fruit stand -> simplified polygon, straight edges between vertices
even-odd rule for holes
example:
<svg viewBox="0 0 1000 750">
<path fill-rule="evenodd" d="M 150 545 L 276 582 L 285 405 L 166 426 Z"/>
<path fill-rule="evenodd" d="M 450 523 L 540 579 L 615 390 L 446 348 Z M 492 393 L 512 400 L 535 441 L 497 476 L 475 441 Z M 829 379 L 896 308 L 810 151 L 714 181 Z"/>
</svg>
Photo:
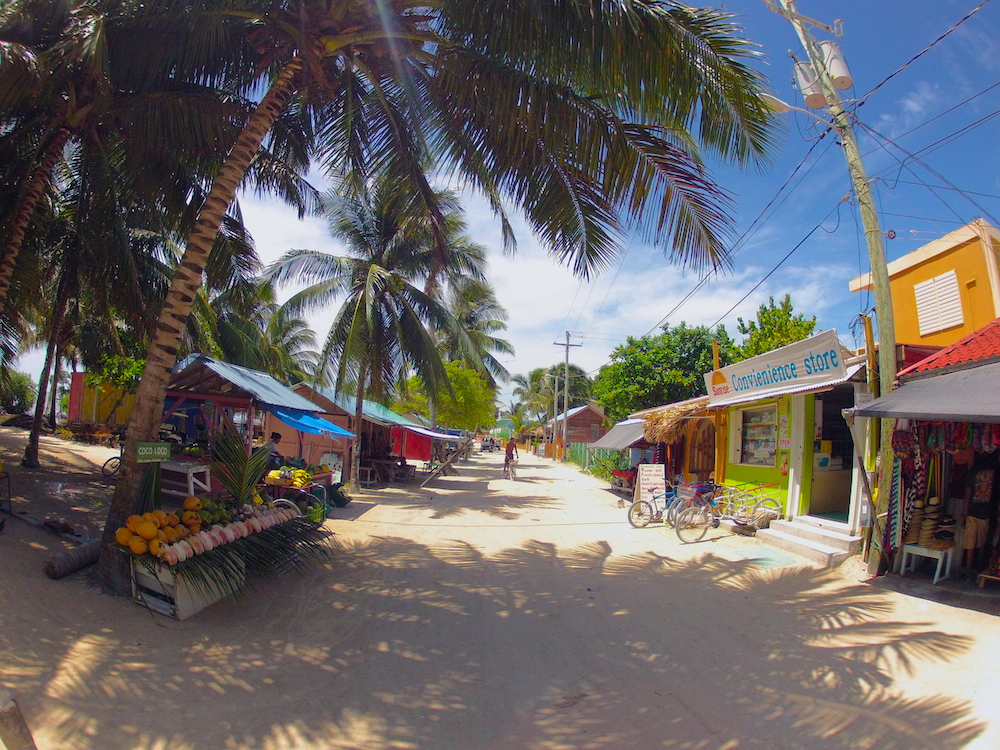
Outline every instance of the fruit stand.
<svg viewBox="0 0 1000 750">
<path fill-rule="evenodd" d="M 266 574 L 301 567 L 310 559 L 323 559 L 331 553 L 321 524 L 325 514 L 325 490 L 318 510 L 309 519 L 295 502 L 268 497 L 257 489 L 266 475 L 269 456 L 264 450 L 248 451 L 241 430 L 227 418 L 213 437 L 213 461 L 208 465 L 220 493 L 214 498 L 191 495 L 173 512 L 160 508 L 159 484 L 163 444 L 140 444 L 137 461 L 149 464 L 141 482 L 137 506 L 145 511 L 130 515 L 114 535 L 121 552 L 130 556 L 135 601 L 157 612 L 183 620 L 223 597 L 243 589 L 250 573 Z M 296 490 L 313 487 L 307 472 L 300 470 L 283 476 L 277 471 L 278 482 Z"/>
</svg>

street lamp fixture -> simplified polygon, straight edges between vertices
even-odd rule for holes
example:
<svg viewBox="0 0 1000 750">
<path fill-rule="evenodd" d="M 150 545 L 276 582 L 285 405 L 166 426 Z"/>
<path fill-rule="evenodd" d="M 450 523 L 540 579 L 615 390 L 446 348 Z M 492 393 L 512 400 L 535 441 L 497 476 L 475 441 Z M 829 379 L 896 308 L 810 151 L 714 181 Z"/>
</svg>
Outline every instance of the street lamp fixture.
<svg viewBox="0 0 1000 750">
<path fill-rule="evenodd" d="M 799 112 L 808 116 L 831 128 L 835 127 L 834 123 L 825 119 L 806 109 L 791 105 L 776 97 L 767 93 L 763 93 L 758 96 L 767 109 L 775 113 L 782 114 L 792 111 Z"/>
</svg>

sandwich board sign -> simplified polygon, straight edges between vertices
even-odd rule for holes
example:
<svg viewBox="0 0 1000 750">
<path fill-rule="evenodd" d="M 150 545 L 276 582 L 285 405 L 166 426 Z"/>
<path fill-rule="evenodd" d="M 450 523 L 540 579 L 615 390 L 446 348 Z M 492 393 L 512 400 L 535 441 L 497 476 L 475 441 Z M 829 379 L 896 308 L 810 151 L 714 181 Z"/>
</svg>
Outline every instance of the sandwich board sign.
<svg viewBox="0 0 1000 750">
<path fill-rule="evenodd" d="M 638 464 L 638 470 L 635 500 L 644 500 L 648 501 L 657 496 L 666 492 L 665 469 L 664 464 Z"/>
<path fill-rule="evenodd" d="M 163 442 L 151 443 L 145 443 L 141 442 L 137 444 L 136 463 L 156 463 L 169 460 L 170 456 L 170 443 Z"/>
</svg>

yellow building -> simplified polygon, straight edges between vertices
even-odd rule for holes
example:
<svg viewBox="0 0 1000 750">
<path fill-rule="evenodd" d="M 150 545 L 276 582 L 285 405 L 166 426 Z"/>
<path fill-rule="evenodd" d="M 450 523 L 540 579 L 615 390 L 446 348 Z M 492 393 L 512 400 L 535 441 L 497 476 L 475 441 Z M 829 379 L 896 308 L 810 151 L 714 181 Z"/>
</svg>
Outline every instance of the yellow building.
<svg viewBox="0 0 1000 750">
<path fill-rule="evenodd" d="M 905 345 L 948 346 L 979 329 L 1000 315 L 1000 276 L 998 256 L 1000 245 L 1000 232 L 982 219 L 978 219 L 888 264 L 897 343 Z M 870 275 L 866 274 L 849 282 L 852 293 L 870 289 Z"/>
</svg>

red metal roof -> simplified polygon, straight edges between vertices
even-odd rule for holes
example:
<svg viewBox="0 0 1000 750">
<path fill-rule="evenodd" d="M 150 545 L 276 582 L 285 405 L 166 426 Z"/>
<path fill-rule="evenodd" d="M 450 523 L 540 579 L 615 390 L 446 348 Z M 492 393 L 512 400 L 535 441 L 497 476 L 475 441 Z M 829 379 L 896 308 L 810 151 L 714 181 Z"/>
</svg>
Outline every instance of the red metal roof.
<svg viewBox="0 0 1000 750">
<path fill-rule="evenodd" d="M 976 361 L 1000 358 L 1000 317 L 990 323 L 951 345 L 946 347 L 898 373 L 902 376 Z"/>
</svg>

